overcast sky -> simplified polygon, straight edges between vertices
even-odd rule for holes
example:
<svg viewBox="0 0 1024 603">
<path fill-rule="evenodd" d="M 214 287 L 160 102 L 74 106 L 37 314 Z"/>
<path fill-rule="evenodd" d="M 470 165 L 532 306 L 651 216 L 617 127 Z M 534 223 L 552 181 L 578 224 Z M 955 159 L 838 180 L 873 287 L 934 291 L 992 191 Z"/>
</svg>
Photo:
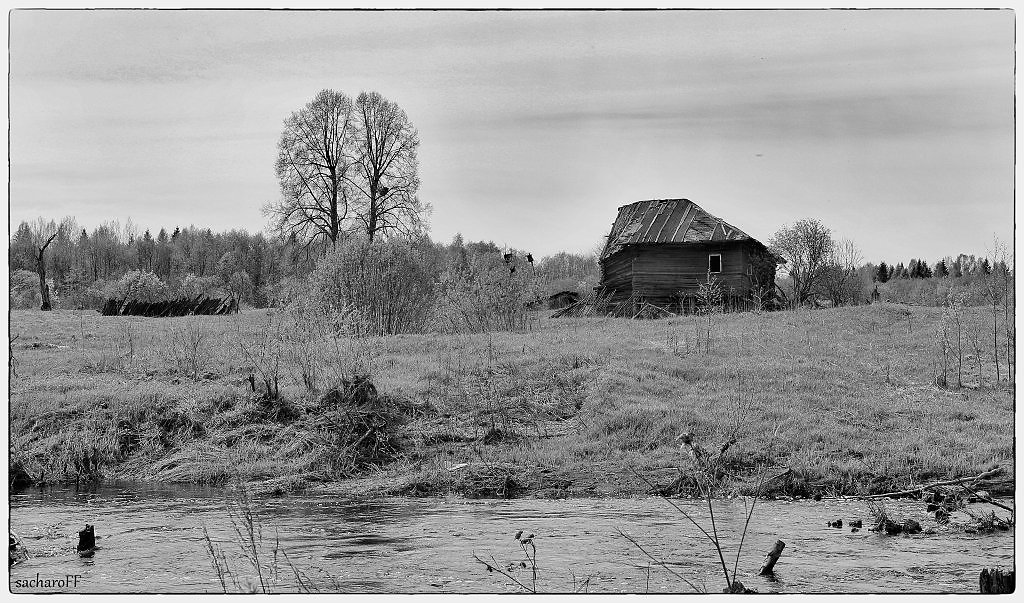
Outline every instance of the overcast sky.
<svg viewBox="0 0 1024 603">
<path fill-rule="evenodd" d="M 10 17 L 10 220 L 71 215 L 90 228 L 107 219 L 131 219 L 145 229 L 186 225 L 262 230 L 267 226 L 260 207 L 279 194 L 273 166 L 283 119 L 325 87 L 353 95 L 375 89 L 402 106 L 420 132 L 420 199 L 434 206 L 431 235 L 446 242 L 458 231 L 469 240 L 488 240 L 541 254 L 592 249 L 602 240 L 621 205 L 648 198 L 688 198 L 764 242 L 782 225 L 807 216 L 821 219 L 837 236 L 854 238 L 870 262 L 984 252 L 994 233 L 1007 242 L 1013 235 L 1013 13 L 1009 11 L 911 11 L 397 12 L 14 11 Z"/>
</svg>

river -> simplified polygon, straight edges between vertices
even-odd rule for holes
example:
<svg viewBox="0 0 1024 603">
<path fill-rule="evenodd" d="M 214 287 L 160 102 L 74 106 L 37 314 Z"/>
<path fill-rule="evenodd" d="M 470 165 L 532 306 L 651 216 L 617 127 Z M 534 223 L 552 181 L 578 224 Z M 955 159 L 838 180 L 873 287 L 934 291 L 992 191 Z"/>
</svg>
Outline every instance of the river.
<svg viewBox="0 0 1024 603">
<path fill-rule="evenodd" d="M 329 592 L 369 593 L 514 592 L 520 587 L 473 559 L 474 554 L 506 565 L 526 560 L 513 535 L 519 530 L 536 535 L 537 592 L 571 592 L 574 588 L 594 593 L 694 592 L 684 579 L 711 592 L 720 592 L 725 583 L 717 554 L 693 525 L 662 499 L 471 500 L 455 499 L 353 499 L 307 494 L 252 501 L 262 535 L 261 560 L 264 587 L 274 592 L 297 592 L 299 582 Z M 225 578 L 229 590 L 261 588 L 259 574 L 246 562 L 227 509 L 228 489 L 124 484 L 91 489 L 59 488 L 33 489 L 10 495 L 11 526 L 33 556 L 10 569 L 12 592 L 134 592 L 173 593 L 222 592 L 222 586 L 207 548 L 204 527 L 237 579 Z M 871 520 L 866 502 L 852 500 L 758 502 L 739 564 L 738 579 L 760 592 L 813 593 L 854 592 L 977 593 L 977 577 L 983 567 L 1012 567 L 1014 533 L 968 534 L 944 528 L 938 534 L 888 537 L 865 530 L 854 533 L 847 524 L 853 519 Z M 744 502 L 735 499 L 715 502 L 715 519 L 730 571 L 744 520 Z M 936 527 L 920 502 L 886 502 L 891 516 L 916 518 L 925 528 Z M 765 553 L 778 538 L 787 543 L 773 582 L 756 575 Z M 91 559 L 79 558 L 74 551 L 78 532 L 86 523 L 95 525 L 98 549 Z M 696 521 L 710 528 L 707 509 L 689 501 L 678 501 L 691 509 Z M 659 567 L 618 531 L 634 539 L 668 568 Z M 517 567 L 514 576 L 532 588 L 532 571 Z M 842 530 L 825 525 L 836 518 L 845 521 Z"/>
</svg>

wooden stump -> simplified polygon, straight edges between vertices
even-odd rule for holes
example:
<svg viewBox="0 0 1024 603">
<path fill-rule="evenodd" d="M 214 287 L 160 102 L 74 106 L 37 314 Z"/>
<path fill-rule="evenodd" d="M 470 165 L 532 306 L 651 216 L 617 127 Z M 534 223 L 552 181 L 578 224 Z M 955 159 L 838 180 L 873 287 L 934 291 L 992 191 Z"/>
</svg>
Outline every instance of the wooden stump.
<svg viewBox="0 0 1024 603">
<path fill-rule="evenodd" d="M 1006 572 L 998 568 L 990 570 L 986 568 L 982 570 L 979 579 L 980 593 L 985 594 L 1009 594 L 1014 592 L 1015 584 L 1015 573 L 1013 569 Z"/>
<path fill-rule="evenodd" d="M 764 576 L 769 576 L 773 575 L 773 569 L 780 557 L 785 547 L 785 543 L 781 540 L 777 540 L 772 548 L 767 553 L 763 564 L 758 574 Z"/>
<path fill-rule="evenodd" d="M 95 551 L 95 537 L 94 526 L 87 524 L 83 530 L 79 532 L 79 541 L 77 547 L 78 554 L 82 557 L 92 557 Z"/>
</svg>

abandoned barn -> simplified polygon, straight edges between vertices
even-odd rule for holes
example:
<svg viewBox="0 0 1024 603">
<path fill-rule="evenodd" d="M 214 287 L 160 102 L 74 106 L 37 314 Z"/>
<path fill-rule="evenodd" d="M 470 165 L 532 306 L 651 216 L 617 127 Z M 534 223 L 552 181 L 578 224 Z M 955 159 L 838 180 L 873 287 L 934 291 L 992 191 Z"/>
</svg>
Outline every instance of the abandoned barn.
<svg viewBox="0 0 1024 603">
<path fill-rule="evenodd" d="M 711 281 L 720 284 L 724 305 L 729 309 L 745 309 L 770 302 L 774 295 L 776 267 L 781 261 L 761 243 L 739 229 L 712 215 L 688 199 L 661 199 L 640 201 L 620 207 L 600 258 L 601 282 L 598 288 L 607 295 L 612 303 L 631 301 L 637 304 L 647 303 L 677 312 L 690 313 L 698 307 L 700 286 Z"/>
</svg>

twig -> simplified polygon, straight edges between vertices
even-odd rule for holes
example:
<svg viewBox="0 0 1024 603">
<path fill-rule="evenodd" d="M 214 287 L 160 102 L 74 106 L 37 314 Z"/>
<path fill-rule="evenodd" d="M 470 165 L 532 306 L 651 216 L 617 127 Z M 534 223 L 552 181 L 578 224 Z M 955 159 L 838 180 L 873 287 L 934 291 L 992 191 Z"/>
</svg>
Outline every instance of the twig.
<svg viewBox="0 0 1024 603">
<path fill-rule="evenodd" d="M 219 581 L 222 587 L 224 593 L 228 593 L 227 585 L 224 576 L 224 569 L 219 562 L 215 549 L 205 524 L 203 526 L 203 532 L 206 546 Z"/>
<path fill-rule="evenodd" d="M 731 588 L 735 576 L 730 577 L 718 537 L 717 530 L 716 519 L 715 521 L 710 484 L 707 489 L 707 496 L 706 498 L 710 516 L 714 538 L 713 542 L 720 561 L 727 584 L 727 591 Z"/>
<path fill-rule="evenodd" d="M 738 563 L 742 550 L 746 534 L 747 533 L 754 509 L 759 498 L 761 491 L 765 482 L 764 477 L 767 473 L 768 468 L 767 464 L 762 471 L 758 485 L 755 491 L 754 497 L 747 514 L 743 530 L 735 559 L 733 573 L 733 579 L 735 580 L 737 573 Z M 746 501 L 744 498 L 744 505 L 746 505 Z"/>
<path fill-rule="evenodd" d="M 663 496 L 662 499 L 669 503 L 672 506 L 694 525 L 710 541 L 714 543 L 715 539 L 698 523 L 684 510 L 670 499 Z M 656 488 L 656 485 L 634 469 L 630 468 L 633 473 L 652 488 Z"/>
<path fill-rule="evenodd" d="M 491 555 L 491 564 L 480 558 L 474 551 L 473 556 L 475 559 L 486 567 L 488 571 L 495 571 L 511 580 L 526 591 L 536 594 L 536 591 L 525 585 L 515 577 L 501 569 L 500 565 Z"/>
<path fill-rule="evenodd" d="M 619 534 L 628 540 L 650 559 L 656 564 L 662 567 L 687 584 L 697 592 L 703 592 L 695 585 L 679 573 L 667 566 L 665 562 L 659 559 L 646 550 L 639 542 L 632 537 L 622 532 L 621 529 L 616 528 Z M 649 584 L 649 575 L 648 577 L 648 586 Z"/>
</svg>

